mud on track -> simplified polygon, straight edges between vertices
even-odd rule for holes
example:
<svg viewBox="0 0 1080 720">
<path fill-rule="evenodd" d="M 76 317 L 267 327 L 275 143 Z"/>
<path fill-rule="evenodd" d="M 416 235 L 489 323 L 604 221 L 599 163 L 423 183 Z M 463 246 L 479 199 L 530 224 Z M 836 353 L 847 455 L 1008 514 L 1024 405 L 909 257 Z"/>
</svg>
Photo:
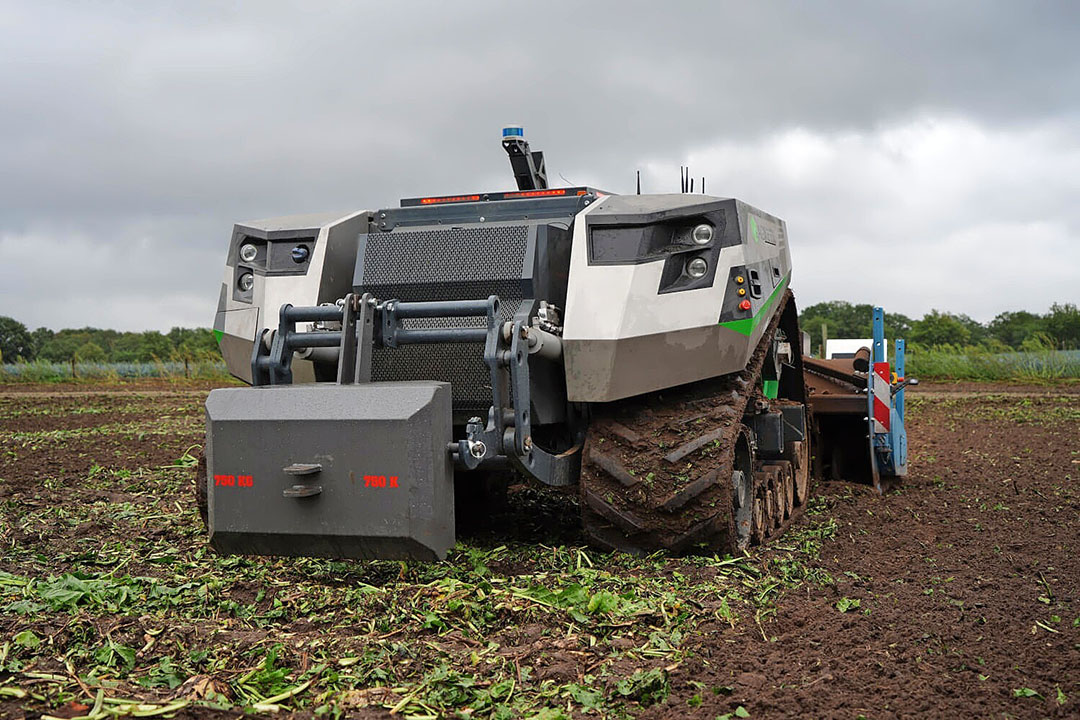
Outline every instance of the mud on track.
<svg viewBox="0 0 1080 720">
<path fill-rule="evenodd" d="M 188 498 L 192 476 L 185 453 L 202 439 L 202 389 L 101 392 L 81 384 L 77 394 L 0 391 L 0 718 L 88 715 L 100 693 L 102 711 L 128 711 L 137 699 L 149 713 L 175 708 L 176 717 L 224 718 L 268 700 L 284 714 L 371 717 L 450 714 L 471 707 L 471 717 L 718 717 L 742 709 L 752 717 L 897 717 L 902 716 L 1073 717 L 1080 701 L 1080 394 L 1048 395 L 1044 389 L 976 386 L 909 393 L 912 475 L 900 489 L 880 498 L 865 488 L 838 484 L 818 486 L 809 512 L 778 545 L 743 559 L 635 559 L 583 550 L 573 522 L 573 498 L 514 488 L 509 508 L 493 527 L 466 535 L 449 562 L 434 565 L 222 558 L 209 551 Z"/>
</svg>

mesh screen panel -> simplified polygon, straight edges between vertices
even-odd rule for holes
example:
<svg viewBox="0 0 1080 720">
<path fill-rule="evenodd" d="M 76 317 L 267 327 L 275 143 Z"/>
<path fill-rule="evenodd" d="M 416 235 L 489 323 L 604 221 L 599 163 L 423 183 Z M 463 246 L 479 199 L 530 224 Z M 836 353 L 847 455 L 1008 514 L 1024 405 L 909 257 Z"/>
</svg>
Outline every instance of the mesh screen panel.
<svg viewBox="0 0 1080 720">
<path fill-rule="evenodd" d="M 521 278 L 528 233 L 528 225 L 496 225 L 368 234 L 360 239 L 366 245 L 361 292 L 370 292 L 381 300 L 396 299 L 404 301 L 483 299 L 497 294 L 501 300 L 501 320 L 511 320 L 521 303 L 523 282 Z M 452 383 L 454 409 L 485 417 L 491 401 L 490 373 L 483 361 L 482 343 L 414 345 L 376 350 L 372 358 L 372 381 L 439 380 Z M 485 326 L 484 318 L 412 319 L 403 323 L 407 327 L 438 327 Z"/>
</svg>

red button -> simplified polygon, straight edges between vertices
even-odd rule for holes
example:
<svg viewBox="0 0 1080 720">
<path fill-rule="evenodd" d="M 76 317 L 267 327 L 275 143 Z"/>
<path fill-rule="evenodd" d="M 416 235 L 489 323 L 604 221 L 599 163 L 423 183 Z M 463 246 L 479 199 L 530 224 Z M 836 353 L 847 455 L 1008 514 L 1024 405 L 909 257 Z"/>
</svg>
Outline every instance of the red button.
<svg viewBox="0 0 1080 720">
<path fill-rule="evenodd" d="M 739 309 L 746 311 L 751 309 L 751 304 L 749 300 L 744 299 L 739 305 Z"/>
</svg>

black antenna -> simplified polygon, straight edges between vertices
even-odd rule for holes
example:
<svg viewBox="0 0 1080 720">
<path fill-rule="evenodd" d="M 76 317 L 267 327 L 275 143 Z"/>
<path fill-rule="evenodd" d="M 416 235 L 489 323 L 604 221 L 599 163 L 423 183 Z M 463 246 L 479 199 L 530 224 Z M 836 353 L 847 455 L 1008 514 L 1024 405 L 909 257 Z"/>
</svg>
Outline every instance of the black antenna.
<svg viewBox="0 0 1080 720">
<path fill-rule="evenodd" d="M 684 169 L 682 165 L 680 165 L 680 192 L 685 192 L 685 176 Z"/>
<path fill-rule="evenodd" d="M 689 191 L 691 193 L 693 193 L 694 189 L 694 178 L 690 178 L 690 182 Z"/>
<path fill-rule="evenodd" d="M 701 186 L 701 190 L 702 194 L 705 194 L 705 190 L 706 180 L 705 176 L 703 176 Z"/>
<path fill-rule="evenodd" d="M 640 195 L 641 193 L 641 185 L 640 170 L 637 170 L 636 174 L 637 176 L 637 194 Z"/>
</svg>

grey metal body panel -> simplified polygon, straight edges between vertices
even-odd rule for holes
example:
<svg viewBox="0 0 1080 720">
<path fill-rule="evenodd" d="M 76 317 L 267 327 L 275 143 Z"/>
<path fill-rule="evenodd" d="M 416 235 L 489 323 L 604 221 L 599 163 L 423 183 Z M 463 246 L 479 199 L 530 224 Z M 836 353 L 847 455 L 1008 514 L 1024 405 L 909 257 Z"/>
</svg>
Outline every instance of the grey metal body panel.
<svg viewBox="0 0 1080 720">
<path fill-rule="evenodd" d="M 596 339 L 585 342 L 563 341 L 568 383 L 572 380 L 574 388 L 570 400 L 584 402 L 605 402 L 697 381 L 704 378 L 741 371 L 764 329 L 763 325 L 753 338 L 715 325 L 686 329 L 672 332 L 612 339 Z"/>
<path fill-rule="evenodd" d="M 566 385 L 570 402 L 605 402 L 742 370 L 776 309 L 775 296 L 790 282 L 790 256 L 784 222 L 737 200 L 682 194 L 602 197 L 575 217 L 563 339 Z M 627 227 L 627 243 L 640 242 L 631 230 L 652 223 L 693 224 L 701 219 L 716 228 L 714 240 L 703 247 L 677 243 L 641 261 L 609 262 L 589 256 L 592 228 Z M 679 274 L 690 259 L 700 257 L 708 263 L 708 273 L 697 281 Z M 756 273 L 758 291 L 751 290 L 750 271 Z M 743 299 L 750 303 L 749 310 L 738 308 Z M 612 240 L 607 240 L 606 251 L 612 250 Z"/>
<path fill-rule="evenodd" d="M 592 220 L 596 221 L 599 217 L 608 216 L 615 222 L 634 223 L 653 223 L 694 213 L 703 213 L 729 202 L 729 199 L 701 195 L 679 194 L 649 194 L 645 195 L 606 195 L 603 204 L 592 213 Z"/>
<path fill-rule="evenodd" d="M 446 445 L 452 440 L 450 386 L 436 381 L 345 385 L 325 384 L 216 389 L 206 401 L 209 520 L 212 546 L 224 553 L 306 555 L 334 557 L 442 559 L 455 542 L 453 471 Z M 317 473 L 294 475 L 284 469 L 293 465 L 321 467 Z M 296 487 L 293 498 L 285 493 Z"/>
<path fill-rule="evenodd" d="M 371 216 L 370 210 L 348 213 L 325 213 L 289 216 L 237 223 L 232 232 L 214 326 L 226 365 L 231 374 L 246 382 L 252 382 L 250 365 L 254 341 L 264 329 L 276 327 L 278 309 L 285 303 L 312 305 L 335 301 L 350 290 L 359 232 L 366 230 Z M 287 258 L 287 248 L 299 242 L 310 246 L 310 255 L 306 262 L 292 266 Z M 312 362 L 299 360 L 293 367 L 297 382 L 312 382 L 316 379 Z M 246 262 L 239 258 L 239 247 L 246 242 L 251 242 L 259 246 L 259 254 L 253 262 Z M 240 292 L 237 286 L 239 275 L 245 272 L 253 273 L 254 283 L 250 292 Z"/>
</svg>

